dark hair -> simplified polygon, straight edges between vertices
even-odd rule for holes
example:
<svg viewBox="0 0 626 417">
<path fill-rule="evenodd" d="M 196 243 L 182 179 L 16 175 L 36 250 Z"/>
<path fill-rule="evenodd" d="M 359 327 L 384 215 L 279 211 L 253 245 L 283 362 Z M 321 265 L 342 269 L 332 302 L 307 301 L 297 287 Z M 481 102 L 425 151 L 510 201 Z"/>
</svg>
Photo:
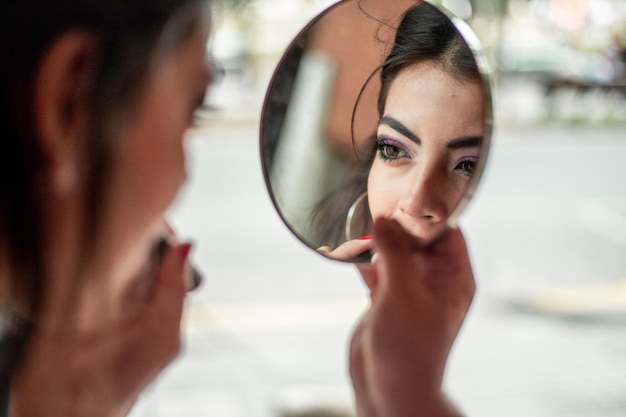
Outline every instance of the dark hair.
<svg viewBox="0 0 626 417">
<path fill-rule="evenodd" d="M 368 173 L 376 155 L 375 132 L 365 139 L 366 144 L 365 148 L 358 146 L 354 136 L 354 129 L 356 110 L 365 90 L 379 70 L 381 85 L 377 102 L 379 117 L 383 116 L 388 93 L 391 85 L 399 73 L 406 68 L 421 62 L 433 62 L 438 64 L 444 72 L 461 81 L 481 83 L 481 76 L 472 52 L 454 24 L 442 11 L 430 3 L 420 2 L 408 9 L 403 16 L 396 30 L 396 34 L 390 51 L 382 63 L 374 70 L 361 89 L 354 106 L 352 118 L 352 136 L 353 148 L 358 160 L 362 161 L 361 169 L 337 190 L 332 192 L 319 204 L 311 218 L 311 231 L 317 240 L 315 244 L 335 247 L 345 241 L 344 231 L 348 211 L 355 200 L 366 191 Z M 357 234 L 366 234 L 367 222 L 360 219 L 364 229 Z M 369 215 L 369 210 L 361 210 L 361 215 Z"/>
<path fill-rule="evenodd" d="M 132 115 L 133 107 L 141 93 L 155 59 L 188 37 L 200 15 L 197 8 L 205 1 L 199 0 L 3 0 L 0 9 L 0 55 L 4 63 L 0 67 L 0 134 L 3 149 L 0 153 L 0 229 L 2 233 L 0 247 L 8 256 L 10 276 L 6 278 L 11 294 L 25 301 L 33 319 L 26 325 L 7 327 L 17 342 L 3 348 L 0 366 L 0 388 L 5 390 L 9 376 L 18 361 L 18 356 L 40 307 L 42 286 L 45 276 L 42 259 L 42 225 L 47 203 L 37 188 L 43 161 L 38 149 L 33 124 L 33 83 L 41 58 L 57 38 L 71 30 L 84 30 L 97 37 L 99 53 L 94 85 L 89 98 L 90 136 L 85 165 L 87 169 L 87 230 L 83 246 L 87 251 L 98 226 L 98 209 L 107 173 L 109 151 L 116 133 Z M 0 340 L 12 336 L 0 333 Z"/>
<path fill-rule="evenodd" d="M 442 70 L 461 81 L 480 82 L 480 74 L 471 50 L 454 25 L 444 14 L 433 5 L 424 2 L 411 7 L 404 16 L 397 30 L 392 49 L 380 68 L 381 89 L 378 98 L 378 111 L 382 117 L 388 92 L 393 81 L 400 72 L 407 67 L 420 62 L 430 61 L 439 64 Z"/>
</svg>

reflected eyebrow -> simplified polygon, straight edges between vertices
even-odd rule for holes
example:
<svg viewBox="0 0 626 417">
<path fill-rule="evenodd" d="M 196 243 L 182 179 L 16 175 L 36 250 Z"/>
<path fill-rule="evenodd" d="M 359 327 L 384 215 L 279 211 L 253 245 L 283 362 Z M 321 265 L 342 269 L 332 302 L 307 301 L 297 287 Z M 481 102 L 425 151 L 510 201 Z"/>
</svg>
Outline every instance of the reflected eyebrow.
<svg viewBox="0 0 626 417">
<path fill-rule="evenodd" d="M 383 125 L 383 124 L 388 126 L 419 145 L 421 145 L 421 141 L 417 135 L 416 135 L 400 122 L 397 120 L 389 116 L 384 116 L 378 121 L 378 126 Z"/>
<path fill-rule="evenodd" d="M 448 142 L 446 146 L 449 149 L 456 149 L 472 147 L 479 147 L 482 143 L 482 136 L 471 136 L 469 137 L 465 137 L 454 139 Z"/>
<path fill-rule="evenodd" d="M 378 126 L 382 125 L 386 125 L 408 138 L 417 144 L 421 146 L 421 139 L 398 120 L 390 116 L 384 116 L 378 121 Z M 450 140 L 446 145 L 447 149 L 459 149 L 464 148 L 477 147 L 481 145 L 483 140 L 482 136 L 469 136 L 467 137 L 463 137 Z"/>
</svg>

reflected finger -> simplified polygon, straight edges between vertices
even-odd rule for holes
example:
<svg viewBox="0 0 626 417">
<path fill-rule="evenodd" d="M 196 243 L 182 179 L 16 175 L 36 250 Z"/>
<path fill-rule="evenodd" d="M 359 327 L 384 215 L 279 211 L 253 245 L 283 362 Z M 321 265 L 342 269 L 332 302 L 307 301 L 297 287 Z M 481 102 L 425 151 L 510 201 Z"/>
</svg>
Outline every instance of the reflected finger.
<svg viewBox="0 0 626 417">
<path fill-rule="evenodd" d="M 325 246 L 318 248 L 317 251 L 330 258 L 336 260 L 351 261 L 356 260 L 362 256 L 367 255 L 368 261 L 371 254 L 368 252 L 373 248 L 373 243 L 372 239 L 358 239 L 356 240 L 352 240 L 344 243 L 335 249 Z"/>
</svg>

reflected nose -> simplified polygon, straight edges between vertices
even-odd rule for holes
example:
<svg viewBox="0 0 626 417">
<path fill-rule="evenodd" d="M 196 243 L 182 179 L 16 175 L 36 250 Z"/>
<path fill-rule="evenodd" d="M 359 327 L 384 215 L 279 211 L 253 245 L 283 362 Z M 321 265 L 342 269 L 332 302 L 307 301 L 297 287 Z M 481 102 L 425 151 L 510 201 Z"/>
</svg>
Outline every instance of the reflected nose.
<svg viewBox="0 0 626 417">
<path fill-rule="evenodd" d="M 439 172 L 438 167 L 433 165 L 420 167 L 407 184 L 407 190 L 405 194 L 401 199 L 399 203 L 400 210 L 407 215 L 424 223 L 429 224 L 436 224 L 445 220 L 448 214 L 448 207 L 447 202 L 450 197 L 446 185 L 446 179 L 445 172 Z"/>
</svg>

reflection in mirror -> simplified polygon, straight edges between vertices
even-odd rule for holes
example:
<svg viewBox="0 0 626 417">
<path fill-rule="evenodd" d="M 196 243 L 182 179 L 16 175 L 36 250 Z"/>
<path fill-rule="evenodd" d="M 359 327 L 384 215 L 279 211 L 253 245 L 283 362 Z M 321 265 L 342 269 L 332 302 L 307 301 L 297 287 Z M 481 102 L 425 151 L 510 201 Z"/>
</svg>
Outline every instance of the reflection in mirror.
<svg viewBox="0 0 626 417">
<path fill-rule="evenodd" d="M 393 9 L 374 1 L 344 0 L 317 17 L 293 41 L 278 66 L 268 90 L 262 116 L 261 137 L 262 162 L 267 185 L 277 210 L 287 225 L 304 243 L 331 258 L 348 261 L 368 261 L 373 245 L 369 230 L 373 219 L 379 217 L 394 218 L 423 245 L 430 243 L 446 229 L 454 225 L 476 186 L 485 163 L 491 130 L 491 105 L 490 82 L 473 35 L 463 23 L 427 2 L 399 1 Z"/>
</svg>

